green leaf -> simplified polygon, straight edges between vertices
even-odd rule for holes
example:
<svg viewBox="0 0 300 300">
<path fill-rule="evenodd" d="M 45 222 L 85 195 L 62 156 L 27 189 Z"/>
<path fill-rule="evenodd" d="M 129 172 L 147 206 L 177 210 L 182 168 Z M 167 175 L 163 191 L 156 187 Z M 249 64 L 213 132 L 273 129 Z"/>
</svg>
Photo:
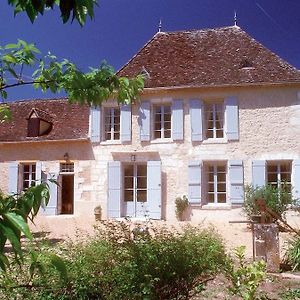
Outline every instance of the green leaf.
<svg viewBox="0 0 300 300">
<path fill-rule="evenodd" d="M 9 212 L 3 215 L 3 216 L 9 220 L 13 225 L 16 228 L 22 232 L 28 239 L 32 240 L 32 235 L 29 228 L 28 224 L 26 222 L 23 217 L 13 212 Z"/>
<path fill-rule="evenodd" d="M 17 255 L 22 256 L 22 252 L 21 247 L 20 238 L 9 226 L 9 224 L 5 223 L 7 224 L 0 223 L 0 229 L 2 234 L 5 235 L 10 242 L 14 251 Z"/>
<path fill-rule="evenodd" d="M 66 266 L 64 260 L 62 259 L 58 256 L 54 254 L 51 254 L 50 256 L 50 260 L 51 264 L 59 273 L 62 280 L 67 281 L 68 277 L 68 274 Z"/>
</svg>

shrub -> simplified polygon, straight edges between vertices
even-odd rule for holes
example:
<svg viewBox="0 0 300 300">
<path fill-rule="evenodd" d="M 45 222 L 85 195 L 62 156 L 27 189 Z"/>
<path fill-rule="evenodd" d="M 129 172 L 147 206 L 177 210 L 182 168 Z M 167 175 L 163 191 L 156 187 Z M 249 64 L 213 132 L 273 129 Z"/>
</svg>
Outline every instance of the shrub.
<svg viewBox="0 0 300 300">
<path fill-rule="evenodd" d="M 240 297 L 245 300 L 250 300 L 259 299 L 255 297 L 259 286 L 263 281 L 265 277 L 266 273 L 266 265 L 264 261 L 260 261 L 247 264 L 245 258 L 245 246 L 240 246 L 235 249 L 234 253 L 237 260 L 237 264 L 236 268 L 233 261 L 229 261 L 226 271 L 226 277 L 230 280 L 231 284 L 229 290 L 232 294 Z"/>
<path fill-rule="evenodd" d="M 260 215 L 257 205 L 255 203 L 256 199 L 262 198 L 266 201 L 266 205 L 280 216 L 284 218 L 285 216 L 285 212 L 292 206 L 296 204 L 296 202 L 293 198 L 291 194 L 286 189 L 282 188 L 281 189 L 275 188 L 270 185 L 255 188 L 249 184 L 245 188 L 245 199 L 243 208 L 248 218 L 250 219 L 252 215 Z"/>
<path fill-rule="evenodd" d="M 295 237 L 290 240 L 289 239 L 287 250 L 285 254 L 285 262 L 291 266 L 293 270 L 300 270 L 300 236 L 295 236 Z"/>
<path fill-rule="evenodd" d="M 42 276 L 40 272 L 35 273 L 31 281 L 21 280 L 14 280 L 14 284 L 19 281 L 23 286 L 14 291 L 23 299 L 108 299 L 185 299 L 189 299 L 189 294 L 197 285 L 210 276 L 220 271 L 224 266 L 226 258 L 223 242 L 217 233 L 212 228 L 204 229 L 192 227 L 186 227 L 181 230 L 169 229 L 165 227 L 157 227 L 141 225 L 138 230 L 132 231 L 132 224 L 124 222 L 103 222 L 97 228 L 96 236 L 87 243 L 83 242 L 72 246 L 68 246 L 60 253 L 62 257 L 66 256 L 66 264 L 69 277 L 65 281 L 54 268 L 47 268 Z M 19 271 L 15 271 L 12 277 L 25 276 Z M 30 281 L 30 288 L 23 287 Z"/>
<path fill-rule="evenodd" d="M 188 199 L 185 195 L 182 197 L 177 197 L 175 200 L 175 211 L 177 219 L 181 221 L 183 220 L 183 215 L 186 210 L 187 209 L 189 205 Z"/>
</svg>

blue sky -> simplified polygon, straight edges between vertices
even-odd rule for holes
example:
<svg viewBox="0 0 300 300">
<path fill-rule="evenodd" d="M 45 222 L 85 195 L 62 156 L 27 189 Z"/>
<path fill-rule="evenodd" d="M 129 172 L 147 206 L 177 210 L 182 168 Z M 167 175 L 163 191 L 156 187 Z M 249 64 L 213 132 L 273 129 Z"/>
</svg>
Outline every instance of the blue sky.
<svg viewBox="0 0 300 300">
<path fill-rule="evenodd" d="M 34 43 L 45 54 L 49 51 L 61 58 L 68 58 L 86 71 L 89 66 L 98 67 L 101 61 L 105 60 L 117 70 L 124 64 L 157 32 L 159 19 L 162 18 L 162 31 L 170 31 L 211 28 L 233 25 L 234 10 L 238 11 L 238 25 L 249 34 L 271 50 L 296 67 L 300 70 L 300 0 L 259 0 L 255 1 L 247 0 L 101 0 L 95 11 L 95 19 L 87 22 L 83 29 L 76 23 L 63 25 L 61 21 L 57 10 L 48 12 L 43 17 L 39 17 L 33 25 L 24 13 L 14 17 L 12 8 L 8 6 L 6 0 L 2 0 L 0 6 L 0 39 L 2 45 L 13 42 L 19 38 Z M 35 92 L 30 88 L 17 88 L 9 91 L 9 100 L 43 97 L 51 97 L 51 95 Z"/>
</svg>

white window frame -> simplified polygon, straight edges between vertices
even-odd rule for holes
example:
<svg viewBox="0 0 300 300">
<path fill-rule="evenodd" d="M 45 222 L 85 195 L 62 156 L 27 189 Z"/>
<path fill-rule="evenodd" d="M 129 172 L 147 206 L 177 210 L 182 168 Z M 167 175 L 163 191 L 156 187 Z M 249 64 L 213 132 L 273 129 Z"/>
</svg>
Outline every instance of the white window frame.
<svg viewBox="0 0 300 300">
<path fill-rule="evenodd" d="M 162 104 L 160 103 L 158 104 L 153 104 L 152 109 L 153 113 L 152 111 L 152 135 L 154 140 L 167 139 L 169 139 L 169 141 L 172 137 L 172 107 L 170 103 L 166 103 Z M 165 122 L 168 122 L 166 121 L 165 120 L 165 107 L 169 107 L 170 113 L 170 135 L 169 137 L 165 137 Z M 161 109 L 161 113 L 160 128 L 159 130 L 155 130 L 156 118 L 156 108 L 160 108 Z M 155 134 L 156 132 L 160 132 L 161 137 L 156 137 Z"/>
<path fill-rule="evenodd" d="M 282 180 L 281 181 L 282 175 L 282 173 L 288 173 L 290 174 L 290 181 L 288 182 L 286 182 L 291 188 L 292 184 L 292 161 L 286 160 L 280 160 L 278 161 L 267 161 L 266 176 L 267 174 L 267 184 L 273 186 L 276 184 L 277 189 L 280 189 L 282 184 L 283 183 L 286 181 Z M 275 166 L 276 168 L 276 173 L 277 181 L 275 182 L 269 182 L 268 178 L 270 173 L 275 173 L 273 172 L 269 172 L 268 169 L 269 166 Z M 290 171 L 288 172 L 282 172 L 281 169 L 281 168 L 283 164 L 289 165 L 290 169 Z"/>
<path fill-rule="evenodd" d="M 106 141 L 120 141 L 121 137 L 121 110 L 119 106 L 105 106 L 107 107 L 103 107 L 103 117 L 104 115 L 103 122 L 103 140 Z M 119 131 L 115 131 L 115 111 L 118 110 L 119 112 Z M 108 114 L 109 114 L 111 122 L 110 124 L 110 128 L 108 131 L 106 130 L 107 126 L 107 120 Z M 110 134 L 110 139 L 107 139 L 107 134 Z M 117 134 L 119 134 L 119 138 L 115 138 L 116 133 Z"/>
<path fill-rule="evenodd" d="M 209 205 L 223 205 L 228 203 L 228 183 L 227 185 L 228 177 L 228 166 L 227 162 L 220 161 L 218 162 L 205 162 L 204 165 L 204 171 L 206 172 L 205 176 L 206 180 L 205 185 L 206 185 L 205 190 L 205 194 L 207 198 L 206 200 L 206 204 Z M 225 181 L 220 182 L 219 180 L 218 182 L 218 174 L 221 172 L 218 172 L 218 167 L 222 167 L 220 166 L 224 167 L 225 172 L 224 170 L 225 177 Z M 218 184 L 219 184 L 221 183 L 225 184 L 225 192 L 219 192 L 218 189 Z M 209 173 L 210 175 L 209 168 L 213 166 L 213 181 L 209 181 Z M 219 202 L 218 200 L 218 196 L 222 194 L 225 194 L 225 202 Z M 209 192 L 209 187 L 210 183 L 213 183 L 214 188 L 213 192 Z M 214 196 L 214 200 L 213 202 L 209 202 L 209 194 L 213 194 Z"/>
<path fill-rule="evenodd" d="M 22 163 L 22 169 L 21 167 L 22 172 L 21 176 L 22 180 L 21 182 L 22 182 L 21 190 L 23 191 L 32 186 L 35 186 L 36 184 L 36 163 Z M 25 166 L 29 166 L 29 172 L 28 170 L 29 177 L 26 181 L 25 179 L 25 173 L 27 173 L 24 168 Z M 27 186 L 26 188 L 25 186 L 25 182 L 28 182 Z M 34 166 L 34 170 L 33 172 L 33 168 Z M 32 178 L 34 177 L 34 179 Z M 34 173 L 34 176 L 33 175 Z"/>
<path fill-rule="evenodd" d="M 206 139 L 224 139 L 225 135 L 225 112 L 224 101 L 215 101 L 211 102 L 205 102 L 204 105 L 204 113 L 205 131 L 205 135 L 204 135 Z M 217 106 L 221 106 L 222 108 L 222 117 L 221 130 L 217 128 L 216 123 L 217 125 L 217 115 L 218 109 L 217 111 Z M 208 112 L 208 107 L 211 106 L 212 108 L 212 117 L 213 127 L 209 128 L 208 124 L 210 120 L 207 118 Z M 213 135 L 212 137 L 208 137 L 207 131 L 212 131 Z M 223 132 L 222 133 L 222 137 L 218 137 L 217 135 L 217 131 Z"/>
</svg>

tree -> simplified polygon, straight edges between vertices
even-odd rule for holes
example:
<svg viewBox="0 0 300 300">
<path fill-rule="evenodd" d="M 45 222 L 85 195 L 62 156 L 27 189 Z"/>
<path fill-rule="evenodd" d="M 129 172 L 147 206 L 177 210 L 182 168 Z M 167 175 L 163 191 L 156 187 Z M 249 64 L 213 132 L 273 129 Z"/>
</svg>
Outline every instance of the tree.
<svg viewBox="0 0 300 300">
<path fill-rule="evenodd" d="M 32 23 L 33 23 L 36 18 L 39 14 L 43 15 L 45 11 L 58 7 L 61 13 L 61 17 L 64 24 L 71 18 L 72 22 L 75 18 L 82 27 L 86 21 L 86 17 L 89 16 L 92 20 L 94 16 L 94 8 L 97 4 L 97 0 L 8 0 L 8 4 L 14 7 L 14 11 L 15 15 L 21 12 L 26 12 L 28 16 Z"/>
</svg>

